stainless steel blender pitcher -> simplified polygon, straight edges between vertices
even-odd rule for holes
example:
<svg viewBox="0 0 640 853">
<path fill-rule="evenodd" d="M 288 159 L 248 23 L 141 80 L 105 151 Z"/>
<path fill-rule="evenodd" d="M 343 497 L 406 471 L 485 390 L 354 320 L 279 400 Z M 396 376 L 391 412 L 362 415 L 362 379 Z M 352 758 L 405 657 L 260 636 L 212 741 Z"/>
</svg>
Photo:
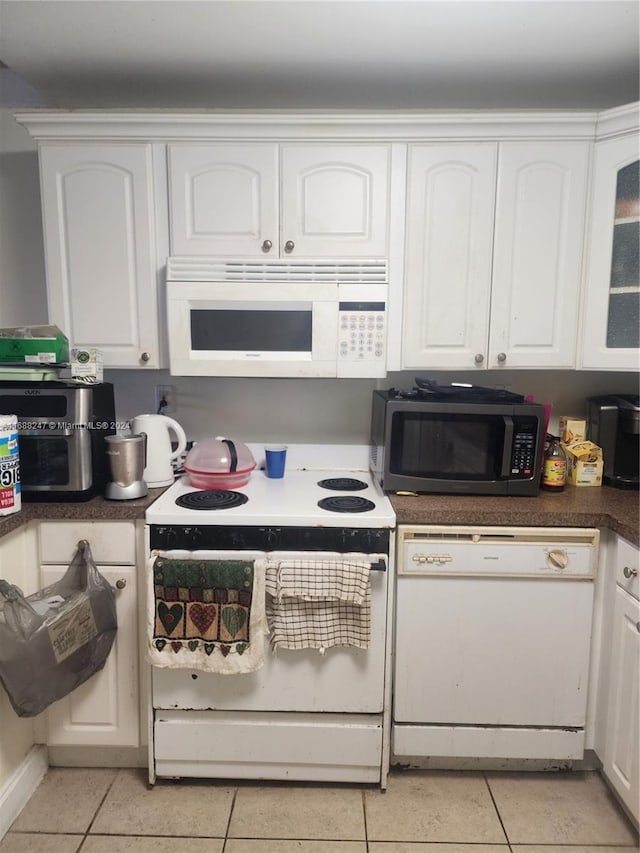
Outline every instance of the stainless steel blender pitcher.
<svg viewBox="0 0 640 853">
<path fill-rule="evenodd" d="M 143 497 L 149 491 L 143 477 L 143 473 L 146 462 L 146 434 L 135 434 L 130 436 L 106 436 L 105 440 L 107 444 L 106 452 L 109 459 L 111 480 L 106 486 L 105 498 L 112 500 L 125 500 Z"/>
</svg>

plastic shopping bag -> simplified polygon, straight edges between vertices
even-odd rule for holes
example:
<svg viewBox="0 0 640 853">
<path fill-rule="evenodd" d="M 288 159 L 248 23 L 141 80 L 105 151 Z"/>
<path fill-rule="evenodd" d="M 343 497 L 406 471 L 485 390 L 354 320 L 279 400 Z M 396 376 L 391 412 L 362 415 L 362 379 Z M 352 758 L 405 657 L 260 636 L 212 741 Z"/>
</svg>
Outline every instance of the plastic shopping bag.
<svg viewBox="0 0 640 853">
<path fill-rule="evenodd" d="M 96 568 L 88 541 L 83 540 L 78 543 L 77 551 L 64 576 L 57 582 L 25 598 L 17 586 L 0 579 L 0 679 L 18 716 L 29 717 L 37 715 L 55 701 L 67 695 L 102 668 L 111 650 L 117 628 L 117 621 L 114 592 L 109 584 Z"/>
</svg>

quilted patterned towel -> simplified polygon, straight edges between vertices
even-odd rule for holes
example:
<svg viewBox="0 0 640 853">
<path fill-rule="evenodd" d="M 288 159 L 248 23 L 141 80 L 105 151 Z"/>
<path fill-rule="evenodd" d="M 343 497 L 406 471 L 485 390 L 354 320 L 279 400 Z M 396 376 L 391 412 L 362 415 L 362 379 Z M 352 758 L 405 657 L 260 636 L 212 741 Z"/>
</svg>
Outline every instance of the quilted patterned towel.
<svg viewBox="0 0 640 853">
<path fill-rule="evenodd" d="M 324 653 L 325 649 L 334 646 L 353 646 L 364 649 L 369 648 L 371 625 L 370 579 L 370 563 L 354 561 L 336 561 L 292 560 L 288 561 L 266 561 L 266 612 L 272 648 L 300 649 L 315 648 Z"/>
<path fill-rule="evenodd" d="M 264 637 L 267 632 L 265 609 L 265 565 L 256 566 L 253 559 L 217 559 L 209 552 L 156 552 L 150 557 L 148 568 L 148 660 L 154 667 L 187 668 L 223 674 L 251 673 L 264 664 Z"/>
</svg>

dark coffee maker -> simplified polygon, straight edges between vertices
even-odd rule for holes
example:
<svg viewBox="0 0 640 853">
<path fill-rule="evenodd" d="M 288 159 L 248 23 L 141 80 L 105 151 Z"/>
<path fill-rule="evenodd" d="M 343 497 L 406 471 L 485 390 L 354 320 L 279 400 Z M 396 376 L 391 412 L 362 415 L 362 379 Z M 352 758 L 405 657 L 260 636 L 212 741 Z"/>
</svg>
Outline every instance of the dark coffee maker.
<svg viewBox="0 0 640 853">
<path fill-rule="evenodd" d="M 604 460 L 603 483 L 617 488 L 638 489 L 639 485 L 640 402 L 639 395 L 614 394 L 588 398 L 588 438 L 602 448 Z"/>
</svg>

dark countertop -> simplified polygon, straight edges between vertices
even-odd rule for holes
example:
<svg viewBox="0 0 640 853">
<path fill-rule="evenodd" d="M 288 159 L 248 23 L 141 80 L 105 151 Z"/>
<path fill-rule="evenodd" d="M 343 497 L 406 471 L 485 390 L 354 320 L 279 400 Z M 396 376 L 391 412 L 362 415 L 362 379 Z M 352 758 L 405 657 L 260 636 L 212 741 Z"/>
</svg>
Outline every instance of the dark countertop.
<svg viewBox="0 0 640 853">
<path fill-rule="evenodd" d="M 581 487 L 567 486 L 563 492 L 555 493 L 542 491 L 535 497 L 453 496 L 441 495 L 427 495 L 409 496 L 390 494 L 390 499 L 396 513 L 398 524 L 516 525 L 561 527 L 590 527 L 609 528 L 635 544 L 640 545 L 640 501 L 638 492 L 605 487 Z"/>
<path fill-rule="evenodd" d="M 451 496 L 444 495 L 389 496 L 399 524 L 517 525 L 561 527 L 598 527 L 611 529 L 636 545 L 640 545 L 640 512 L 639 493 L 606 487 L 568 487 L 563 492 L 556 494 L 541 491 L 537 497 Z M 98 496 L 87 502 L 75 503 L 23 503 L 21 512 L 0 518 L 0 538 L 31 520 L 112 520 L 143 519 L 147 507 L 163 493 L 164 489 L 154 489 L 144 498 L 126 501 L 110 501 Z"/>
<path fill-rule="evenodd" d="M 143 498 L 119 501 L 107 500 L 100 495 L 88 501 L 78 502 L 23 502 L 21 511 L 8 516 L 0 517 L 0 538 L 31 520 L 74 520 L 103 521 L 144 519 L 145 511 L 165 490 L 164 488 L 149 489 L 148 495 Z"/>
</svg>

